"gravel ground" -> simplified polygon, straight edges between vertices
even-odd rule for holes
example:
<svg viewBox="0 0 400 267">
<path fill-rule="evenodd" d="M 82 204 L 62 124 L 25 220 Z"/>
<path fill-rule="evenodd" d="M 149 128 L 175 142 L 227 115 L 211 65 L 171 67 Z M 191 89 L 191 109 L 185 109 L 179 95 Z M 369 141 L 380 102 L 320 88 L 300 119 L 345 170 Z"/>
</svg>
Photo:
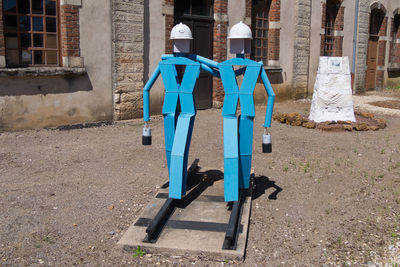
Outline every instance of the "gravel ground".
<svg viewBox="0 0 400 267">
<path fill-rule="evenodd" d="M 392 267 L 400 263 L 400 118 L 392 115 L 379 115 L 387 120 L 388 128 L 375 132 L 350 132 L 328 133 L 273 122 L 271 133 L 273 141 L 273 154 L 261 154 L 262 127 L 265 109 L 258 107 L 255 125 L 253 166 L 256 176 L 246 255 L 244 262 L 235 262 L 205 256 L 147 254 L 143 257 L 134 257 L 132 252 L 122 251 L 116 243 L 154 195 L 158 188 L 168 180 L 163 145 L 163 124 L 160 115 L 152 118 L 153 145 L 147 148 L 141 145 L 142 120 L 137 120 L 81 129 L 47 129 L 0 133 L 0 266 L 20 266 L 24 265 L 43 266 L 65 265 L 112 266 L 133 265 L 140 266 L 215 266 L 232 265 L 255 266 L 357 266 L 378 264 Z M 221 110 L 199 111 L 196 120 L 189 161 L 199 157 L 202 170 L 218 168 L 223 172 L 223 154 Z M 276 104 L 276 111 L 308 113 L 311 104 L 306 101 L 290 101 Z M 277 193 L 277 186 L 283 190 Z"/>
</svg>

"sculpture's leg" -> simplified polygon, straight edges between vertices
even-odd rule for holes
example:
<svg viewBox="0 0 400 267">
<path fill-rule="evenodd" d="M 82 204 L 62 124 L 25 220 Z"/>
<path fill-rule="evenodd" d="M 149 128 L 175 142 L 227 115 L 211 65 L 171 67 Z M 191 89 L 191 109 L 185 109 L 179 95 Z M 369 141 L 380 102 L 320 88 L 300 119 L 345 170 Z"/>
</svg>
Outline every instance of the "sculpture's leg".
<svg viewBox="0 0 400 267">
<path fill-rule="evenodd" d="M 238 121 L 235 115 L 231 116 L 224 116 L 223 121 L 224 152 L 224 193 L 225 201 L 238 201 L 239 197 L 239 166 L 238 143 Z"/>
<path fill-rule="evenodd" d="M 178 115 L 177 112 L 171 112 L 169 113 L 164 113 L 164 126 L 165 146 L 166 155 L 168 170 L 168 174 L 170 174 L 170 162 L 172 149 L 174 140 L 176 124 L 177 119 Z"/>
<path fill-rule="evenodd" d="M 251 116 L 241 115 L 239 119 L 239 155 L 240 153 L 239 160 L 239 188 L 245 188 L 245 189 L 249 188 L 252 156 L 253 131 L 254 117 Z"/>
<path fill-rule="evenodd" d="M 181 113 L 178 118 L 176 130 L 172 148 L 170 168 L 169 193 L 169 198 L 179 199 L 186 194 L 187 174 L 187 167 L 189 150 L 191 138 L 194 122 L 194 115 L 190 114 L 183 114 Z"/>
</svg>

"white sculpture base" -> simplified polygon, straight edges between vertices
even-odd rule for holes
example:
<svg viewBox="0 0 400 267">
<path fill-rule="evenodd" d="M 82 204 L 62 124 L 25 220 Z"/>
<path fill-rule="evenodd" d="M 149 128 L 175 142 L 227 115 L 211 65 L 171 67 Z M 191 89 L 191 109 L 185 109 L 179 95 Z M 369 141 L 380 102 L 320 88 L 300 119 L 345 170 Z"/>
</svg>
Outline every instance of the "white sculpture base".
<svg viewBox="0 0 400 267">
<path fill-rule="evenodd" d="M 354 107 L 352 97 L 351 80 L 348 57 L 320 57 L 320 60 L 316 80 L 309 119 L 316 122 L 333 121 L 350 121 L 355 122 Z"/>
</svg>

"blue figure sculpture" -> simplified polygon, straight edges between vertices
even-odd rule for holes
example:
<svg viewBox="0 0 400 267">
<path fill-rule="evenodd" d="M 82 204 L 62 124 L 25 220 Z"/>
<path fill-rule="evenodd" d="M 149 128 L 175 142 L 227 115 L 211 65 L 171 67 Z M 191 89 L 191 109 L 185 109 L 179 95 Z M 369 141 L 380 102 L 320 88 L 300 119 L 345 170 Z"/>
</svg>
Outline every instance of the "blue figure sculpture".
<svg viewBox="0 0 400 267">
<path fill-rule="evenodd" d="M 143 130 L 143 145 L 151 145 L 151 133 L 150 128 L 147 123 L 150 119 L 149 108 L 149 92 L 152 86 L 161 73 L 165 88 L 165 97 L 162 111 L 164 118 L 165 147 L 169 178 L 169 198 L 179 199 L 186 194 L 188 156 L 192 133 L 196 112 L 194 96 L 194 89 L 201 69 L 219 77 L 219 72 L 213 69 L 217 67 L 217 63 L 211 60 L 195 55 L 188 54 L 192 37 L 190 28 L 181 23 L 172 28 L 171 37 L 174 43 L 174 55 L 163 55 L 161 61 L 144 88 L 143 96 L 144 106 L 143 104 L 145 126 Z M 176 66 L 181 65 L 186 66 L 181 83 L 179 82 Z M 180 113 L 179 108 L 178 102 L 180 105 Z"/>
<path fill-rule="evenodd" d="M 218 64 L 218 67 L 225 92 L 223 111 L 224 165 L 224 191 L 225 201 L 238 201 L 239 197 L 239 189 L 249 189 L 252 154 L 253 126 L 255 114 L 253 95 L 257 80 L 260 75 L 268 95 L 268 100 L 264 127 L 270 127 L 275 95 L 264 69 L 262 63 L 253 61 L 245 58 L 245 53 L 249 53 L 252 36 L 250 28 L 241 22 L 232 27 L 229 34 L 231 53 L 235 53 L 237 57 Z M 270 137 L 265 130 L 263 138 L 263 152 L 270 153 Z M 240 89 L 237 83 L 236 76 L 244 74 L 243 81 Z M 237 119 L 236 112 L 239 99 L 240 101 L 241 115 Z M 235 71 L 233 66 L 244 66 L 243 68 Z"/>
</svg>

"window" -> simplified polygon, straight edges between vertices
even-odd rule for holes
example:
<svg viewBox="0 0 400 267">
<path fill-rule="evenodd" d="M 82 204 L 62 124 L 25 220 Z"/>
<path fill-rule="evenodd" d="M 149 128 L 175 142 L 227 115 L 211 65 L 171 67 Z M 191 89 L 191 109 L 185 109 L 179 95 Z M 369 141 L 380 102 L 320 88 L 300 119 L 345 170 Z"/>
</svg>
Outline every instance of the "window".
<svg viewBox="0 0 400 267">
<path fill-rule="evenodd" d="M 174 6 L 175 10 L 174 13 L 176 17 L 189 16 L 210 17 L 212 17 L 213 4 L 213 0 L 175 0 Z"/>
<path fill-rule="evenodd" d="M 271 0 L 266 1 L 258 0 L 253 0 L 252 13 L 252 22 L 253 28 L 252 30 L 254 38 L 252 44 L 252 58 L 256 61 L 262 61 L 266 67 L 268 64 L 268 39 L 269 17 L 269 13 L 271 4 Z"/>
<path fill-rule="evenodd" d="M 378 9 L 374 9 L 371 11 L 370 22 L 370 29 L 369 29 L 371 37 L 372 36 L 378 36 L 381 29 L 381 27 L 385 17 L 385 13 L 382 10 Z"/>
<path fill-rule="evenodd" d="M 49 66 L 56 66 L 60 65 L 58 18 L 58 0 L 3 0 L 3 10 L 4 28 L 6 52 L 6 61 L 7 67 Z"/>
<path fill-rule="evenodd" d="M 326 56 L 332 56 L 334 55 L 335 33 L 334 34 L 335 29 L 335 25 L 336 17 L 337 17 L 340 6 L 340 2 L 338 2 L 333 0 L 331 1 L 327 1 L 326 8 L 325 24 L 324 27 L 325 31 L 324 42 L 324 46 L 323 55 Z"/>
</svg>

